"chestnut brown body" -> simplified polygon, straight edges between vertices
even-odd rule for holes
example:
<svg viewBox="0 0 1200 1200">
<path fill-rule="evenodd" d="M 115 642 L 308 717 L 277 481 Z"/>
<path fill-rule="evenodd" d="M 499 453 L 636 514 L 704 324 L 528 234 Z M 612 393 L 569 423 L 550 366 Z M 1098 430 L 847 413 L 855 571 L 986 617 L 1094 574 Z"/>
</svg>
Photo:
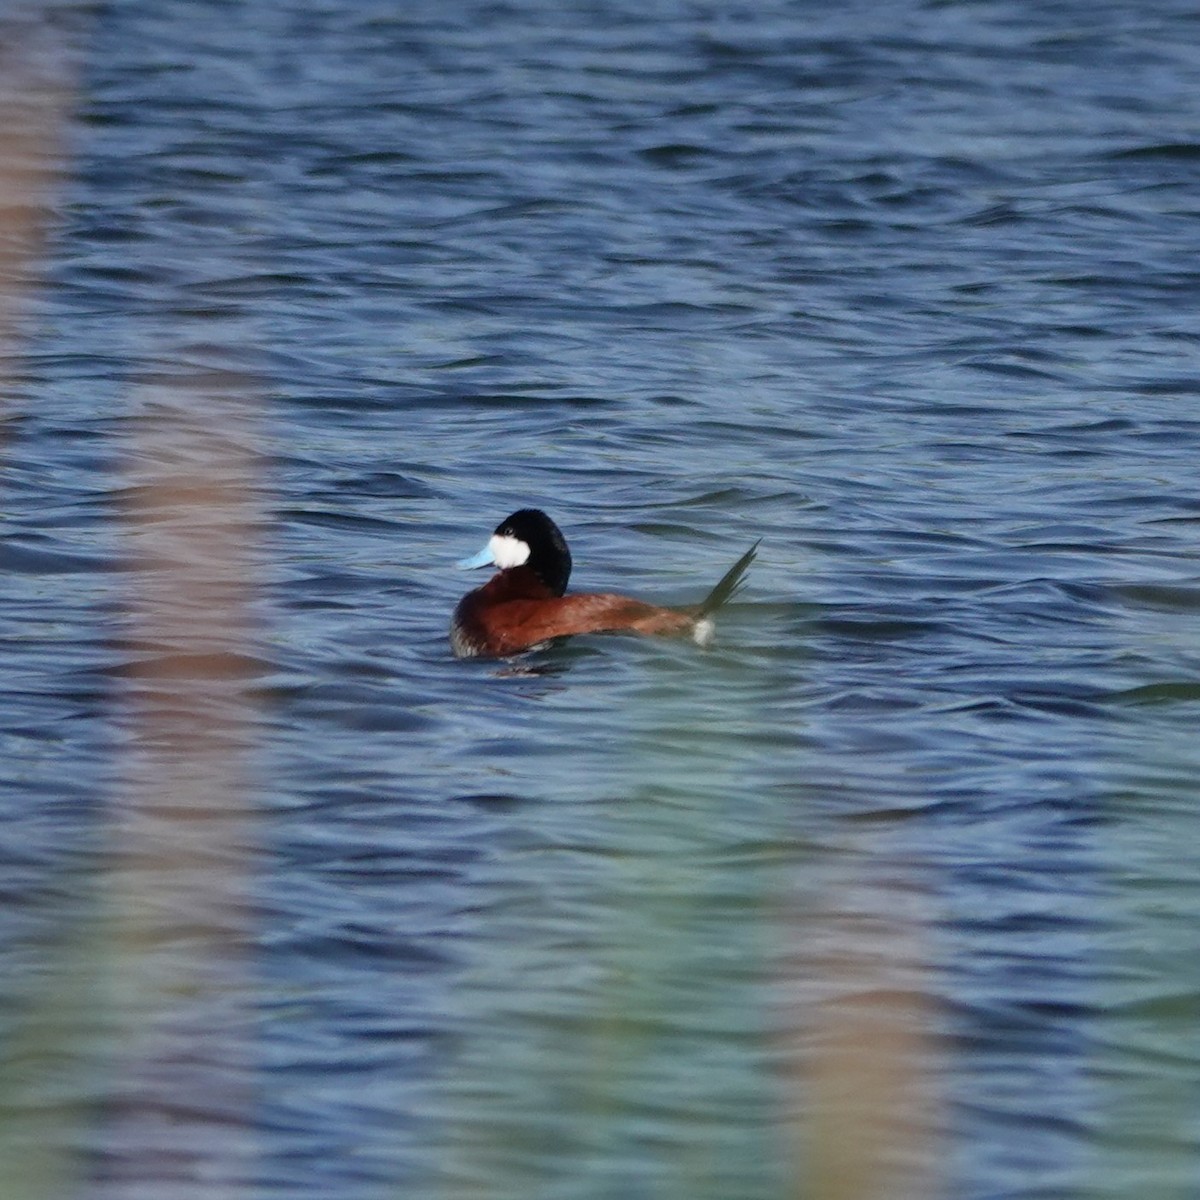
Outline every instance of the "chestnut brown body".
<svg viewBox="0 0 1200 1200">
<path fill-rule="evenodd" d="M 554 597 L 528 568 L 519 567 L 497 573 L 486 585 L 464 596 L 456 608 L 451 635 L 455 651 L 460 657 L 512 655 L 557 638 L 586 633 L 632 632 L 647 635 L 686 634 L 692 632 L 700 615 L 697 608 L 677 609 L 662 607 L 613 593 L 582 593 Z"/>
</svg>

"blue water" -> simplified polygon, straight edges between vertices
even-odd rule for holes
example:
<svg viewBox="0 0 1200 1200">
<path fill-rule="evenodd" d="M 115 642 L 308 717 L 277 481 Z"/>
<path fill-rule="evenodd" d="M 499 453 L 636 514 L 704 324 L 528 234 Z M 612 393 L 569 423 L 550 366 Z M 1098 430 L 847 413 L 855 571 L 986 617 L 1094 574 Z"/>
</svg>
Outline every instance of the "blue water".
<svg viewBox="0 0 1200 1200">
<path fill-rule="evenodd" d="M 21 340 L 5 354 L 2 734 L 0 1157 L 10 1196 L 618 1198 L 1193 1197 L 1200 1186 L 1200 867 L 1195 783 L 1200 767 L 1200 487 L 1200 16 L 1184 2 L 627 3 L 129 0 L 119 5 L 32 4 L 2 26 L 13 48 L 59 46 L 70 97 L 35 292 L 21 292 Z M 508 511 L 532 504 L 549 510 L 572 542 L 576 587 L 689 603 L 761 537 L 748 591 L 722 615 L 716 646 L 588 637 L 508 663 L 453 660 L 445 627 L 469 579 L 451 569 Z M 163 499 L 172 479 L 230 517 L 225 559 L 204 540 L 208 518 Z"/>
</svg>

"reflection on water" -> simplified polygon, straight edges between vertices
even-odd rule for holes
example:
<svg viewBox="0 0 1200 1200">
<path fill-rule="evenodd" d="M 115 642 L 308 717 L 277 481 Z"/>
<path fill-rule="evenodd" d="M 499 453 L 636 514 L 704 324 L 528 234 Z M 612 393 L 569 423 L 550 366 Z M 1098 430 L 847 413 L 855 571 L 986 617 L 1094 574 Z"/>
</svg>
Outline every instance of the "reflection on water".
<svg viewBox="0 0 1200 1200">
<path fill-rule="evenodd" d="M 110 1093 L 102 1111 L 95 1173 L 99 1194 L 127 1195 L 144 1182 L 147 1156 L 172 1180 L 205 1178 L 209 1187 L 230 1189 L 246 1177 L 260 1150 L 252 1137 L 255 1087 L 249 1066 L 251 889 L 254 796 L 252 756 L 257 738 L 257 707 L 245 685 L 245 659 L 255 634 L 250 608 L 257 587 L 254 548 L 262 523 L 253 497 L 258 481 L 251 416 L 257 406 L 243 383 L 213 379 L 207 391 L 155 390 L 140 401 L 149 414 L 129 434 L 122 523 L 129 570 L 126 584 L 128 640 L 123 649 L 117 702 L 125 735 L 109 822 L 109 860 L 103 875 L 103 904 L 110 915 L 102 948 L 113 1031 Z"/>
<path fill-rule="evenodd" d="M 139 1 L 102 8 L 47 0 L 0 25 L 0 269 L 5 488 L 0 961 L 9 1040 L 0 1067 L 0 1169 L 6 1197 L 665 1197 L 1185 1196 L 1195 1189 L 1196 1143 L 1194 779 L 1196 450 L 1194 330 L 1196 64 L 1191 11 L 1164 0 L 1129 16 L 1123 5 L 756 7 L 387 6 L 284 0 L 227 8 Z M 745 594 L 722 614 L 715 647 L 617 637 L 583 639 L 508 663 L 454 661 L 445 630 L 464 578 L 450 568 L 505 511 L 544 506 L 570 536 L 578 586 L 688 603 L 755 538 L 764 539 Z"/>
</svg>

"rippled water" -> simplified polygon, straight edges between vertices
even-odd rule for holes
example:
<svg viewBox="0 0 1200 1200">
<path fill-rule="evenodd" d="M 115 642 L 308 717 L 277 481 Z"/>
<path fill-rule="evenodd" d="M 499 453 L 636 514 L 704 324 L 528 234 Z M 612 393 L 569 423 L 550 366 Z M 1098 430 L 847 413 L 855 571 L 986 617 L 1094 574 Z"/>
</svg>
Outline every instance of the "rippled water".
<svg viewBox="0 0 1200 1200">
<path fill-rule="evenodd" d="M 7 30 L 15 47 L 44 16 L 77 62 L 62 177 L 4 408 L 3 770 L 4 1152 L 20 1196 L 87 1195 L 357 1197 L 1189 1197 L 1199 1184 L 1200 1104 L 1197 816 L 1200 224 L 1200 18 L 1186 3 L 626 3 L 132 2 L 30 6 Z M 469 580 L 451 569 L 509 510 L 547 508 L 571 539 L 578 587 L 696 600 L 754 538 L 764 539 L 748 590 L 723 616 L 717 647 L 593 637 L 507 663 L 453 660 L 447 618 Z"/>
</svg>

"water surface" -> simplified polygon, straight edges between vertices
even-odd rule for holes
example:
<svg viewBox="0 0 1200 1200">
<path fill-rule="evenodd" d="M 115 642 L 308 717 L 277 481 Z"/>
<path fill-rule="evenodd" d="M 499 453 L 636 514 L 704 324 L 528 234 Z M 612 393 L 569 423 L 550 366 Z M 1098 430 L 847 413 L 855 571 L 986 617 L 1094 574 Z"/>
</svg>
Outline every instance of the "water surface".
<svg viewBox="0 0 1200 1200">
<path fill-rule="evenodd" d="M 396 4 L 271 0 L 240 6 L 136 1 L 109 7 L 42 5 L 79 63 L 62 180 L 5 405 L 3 953 L 11 1128 L 42 1130 L 48 1159 L 15 1173 L 28 1195 L 54 1195 L 61 1168 L 89 1195 L 602 1197 L 1185 1197 L 1197 1188 L 1196 903 L 1197 554 L 1200 24 L 1184 3 L 760 3 Z M 576 585 L 688 603 L 762 537 L 749 589 L 723 616 L 716 647 L 591 637 L 507 663 L 454 661 L 444 631 L 467 579 L 452 570 L 511 509 L 544 506 L 571 539 Z"/>
</svg>

